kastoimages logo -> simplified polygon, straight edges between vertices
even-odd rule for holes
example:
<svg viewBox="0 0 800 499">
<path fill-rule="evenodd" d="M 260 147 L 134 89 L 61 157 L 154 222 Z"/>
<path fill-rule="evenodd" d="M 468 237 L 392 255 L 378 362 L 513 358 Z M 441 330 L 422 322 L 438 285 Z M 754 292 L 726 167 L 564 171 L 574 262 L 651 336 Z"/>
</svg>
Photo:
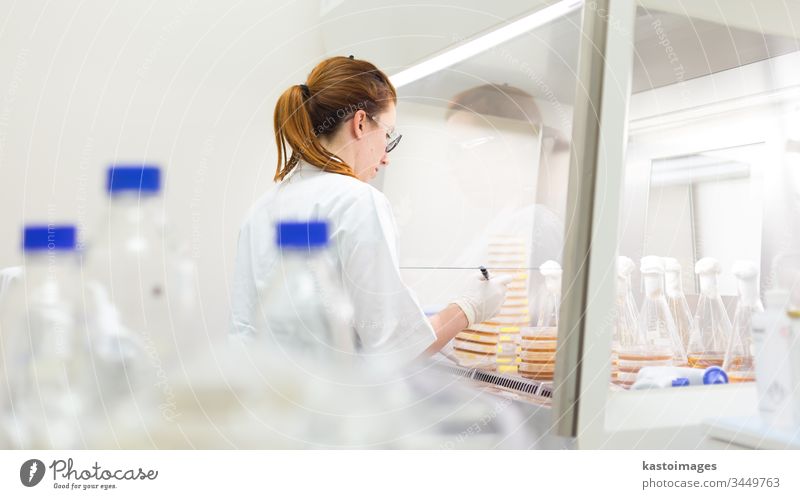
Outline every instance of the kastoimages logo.
<svg viewBox="0 0 800 499">
<path fill-rule="evenodd" d="M 30 459 L 23 463 L 20 469 L 20 479 L 23 485 L 27 487 L 33 487 L 40 483 L 44 476 L 45 472 L 45 466 L 43 462 L 37 459 Z"/>
</svg>

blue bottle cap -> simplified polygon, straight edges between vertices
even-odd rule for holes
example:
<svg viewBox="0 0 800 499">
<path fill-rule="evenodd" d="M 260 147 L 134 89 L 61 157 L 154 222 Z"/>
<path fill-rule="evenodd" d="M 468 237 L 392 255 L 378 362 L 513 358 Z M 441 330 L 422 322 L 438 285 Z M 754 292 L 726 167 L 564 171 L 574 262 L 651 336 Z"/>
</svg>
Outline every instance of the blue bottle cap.
<svg viewBox="0 0 800 499">
<path fill-rule="evenodd" d="M 688 378 L 684 377 L 680 377 L 680 378 L 673 379 L 671 384 L 673 387 L 684 386 L 689 386 L 690 382 Z"/>
<path fill-rule="evenodd" d="M 703 384 L 707 385 L 710 384 L 727 384 L 729 380 L 727 374 L 721 367 L 717 366 L 709 366 L 705 371 L 703 377 Z"/>
<path fill-rule="evenodd" d="M 108 168 L 106 188 L 108 193 L 111 195 L 122 192 L 138 192 L 141 194 L 156 194 L 160 191 L 161 185 L 161 172 L 159 167 L 155 165 L 113 165 Z"/>
<path fill-rule="evenodd" d="M 76 227 L 72 225 L 28 225 L 23 228 L 22 245 L 23 252 L 44 251 L 71 251 L 76 249 Z"/>
<path fill-rule="evenodd" d="M 277 247 L 284 248 L 303 249 L 318 248 L 327 246 L 328 240 L 328 233 L 327 222 L 323 221 L 312 221 L 308 222 L 281 222 L 277 224 Z"/>
</svg>

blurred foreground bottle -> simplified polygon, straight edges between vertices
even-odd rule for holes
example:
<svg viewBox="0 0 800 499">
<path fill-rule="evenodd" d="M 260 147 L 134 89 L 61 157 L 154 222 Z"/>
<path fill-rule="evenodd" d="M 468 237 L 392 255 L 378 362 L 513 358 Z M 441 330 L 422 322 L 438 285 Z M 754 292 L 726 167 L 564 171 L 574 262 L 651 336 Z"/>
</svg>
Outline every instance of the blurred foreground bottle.
<svg viewBox="0 0 800 499">
<path fill-rule="evenodd" d="M 0 329 L 2 336 L 3 370 L 6 374 L 7 399 L 11 406 L 4 409 L 3 421 L 14 448 L 73 448 L 82 446 L 81 426 L 93 412 L 96 402 L 96 377 L 90 355 L 90 340 L 80 314 L 80 290 L 79 255 L 76 249 L 76 228 L 70 225 L 29 225 L 24 228 L 22 244 L 24 267 L 23 275 L 12 284 L 3 302 L 0 314 Z"/>
<path fill-rule="evenodd" d="M 304 351 L 304 358 L 312 358 L 322 362 L 341 361 L 353 355 L 356 347 L 352 305 L 337 276 L 328 253 L 328 224 L 323 221 L 279 222 L 276 227 L 276 243 L 280 250 L 280 255 L 271 277 L 259 291 L 259 306 L 256 329 L 261 340 L 289 355 L 294 351 Z"/>
<path fill-rule="evenodd" d="M 174 366 L 197 338 L 197 318 L 200 314 L 195 300 L 194 269 L 187 259 L 181 259 L 166 237 L 161 212 L 161 169 L 150 165 L 116 165 L 108 168 L 106 182 L 108 198 L 107 210 L 96 233 L 89 241 L 85 266 L 93 323 L 96 333 L 118 336 L 121 329 L 136 336 L 147 356 L 152 371 L 158 374 Z"/>
<path fill-rule="evenodd" d="M 152 411 L 168 421 L 175 413 L 174 378 L 199 344 L 201 311 L 196 296 L 194 264 L 187 258 L 182 258 L 166 232 L 161 201 L 162 173 L 159 166 L 136 164 L 131 165 L 113 165 L 107 171 L 105 187 L 108 198 L 107 208 L 97 230 L 88 242 L 84 263 L 86 286 L 87 326 L 96 345 L 95 353 L 103 373 L 102 400 L 105 406 L 114 408 L 127 399 L 135 399 L 138 412 Z M 110 425 L 118 424 L 118 418 L 130 417 L 139 418 L 138 414 L 115 414 L 107 419 Z"/>
</svg>

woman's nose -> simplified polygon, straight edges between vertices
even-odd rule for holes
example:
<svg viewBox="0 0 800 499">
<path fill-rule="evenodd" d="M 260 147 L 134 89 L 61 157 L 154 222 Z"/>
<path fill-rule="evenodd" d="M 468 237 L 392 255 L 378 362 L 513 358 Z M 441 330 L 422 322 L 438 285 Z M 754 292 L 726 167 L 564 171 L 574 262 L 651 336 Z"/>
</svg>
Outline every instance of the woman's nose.
<svg viewBox="0 0 800 499">
<path fill-rule="evenodd" d="M 385 153 L 382 158 L 380 162 L 383 166 L 388 166 L 388 165 L 390 162 L 388 153 Z"/>
</svg>

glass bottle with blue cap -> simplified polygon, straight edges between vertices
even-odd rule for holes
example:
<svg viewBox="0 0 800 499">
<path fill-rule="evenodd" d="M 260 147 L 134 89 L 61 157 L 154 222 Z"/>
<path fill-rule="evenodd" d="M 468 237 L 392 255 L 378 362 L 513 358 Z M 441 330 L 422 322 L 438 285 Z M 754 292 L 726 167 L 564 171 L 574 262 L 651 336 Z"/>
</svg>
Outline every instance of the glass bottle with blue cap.
<svg viewBox="0 0 800 499">
<path fill-rule="evenodd" d="M 152 370 L 166 370 L 175 363 L 180 349 L 192 333 L 187 326 L 187 317 L 191 315 L 192 301 L 183 299 L 183 292 L 187 288 L 182 277 L 181 261 L 165 236 L 165 227 L 160 196 L 162 189 L 162 174 L 159 166 L 146 164 L 118 165 L 108 167 L 106 179 L 107 209 L 97 231 L 88 243 L 86 263 L 89 295 L 96 312 L 91 315 L 107 319 L 92 324 L 101 332 L 119 337 L 129 333 L 136 335 L 146 350 L 153 352 Z M 118 324 L 111 320 L 115 315 L 119 318 Z"/>
<path fill-rule="evenodd" d="M 79 260 L 75 225 L 28 225 L 23 229 L 22 240 L 24 276 L 12 284 L 0 313 L 0 330 L 3 336 L 3 371 L 8 377 L 2 385 L 9 390 L 8 396 L 0 399 L 13 402 L 13 419 L 8 425 L 14 446 L 22 448 L 46 447 L 69 448 L 81 445 L 81 432 L 78 427 L 91 411 L 94 376 L 90 368 L 88 337 L 79 313 L 80 285 Z"/>
<path fill-rule="evenodd" d="M 287 221 L 276 224 L 276 243 L 280 251 L 277 263 L 277 271 L 273 272 L 271 280 L 262 284 L 259 290 L 259 307 L 256 330 L 258 339 L 275 346 L 285 354 L 315 361 L 332 362 L 345 359 L 355 352 L 355 335 L 352 319 L 352 306 L 336 277 L 328 252 L 328 224 L 324 221 L 312 221 L 294 222 Z"/>
<path fill-rule="evenodd" d="M 188 358 L 194 348 L 202 315 L 196 306 L 193 268 L 189 260 L 180 258 L 166 236 L 160 195 L 162 191 L 162 172 L 158 166 L 145 164 L 116 164 L 108 168 L 105 183 L 108 198 L 107 208 L 97 230 L 87 243 L 85 262 L 87 326 L 97 345 L 96 353 L 102 358 L 103 382 L 101 388 L 104 403 L 113 408 L 133 399 L 139 412 L 150 410 L 161 418 L 174 413 L 175 402 L 170 379 L 178 374 L 181 359 Z M 142 419 L 138 413 L 131 418 Z"/>
</svg>

